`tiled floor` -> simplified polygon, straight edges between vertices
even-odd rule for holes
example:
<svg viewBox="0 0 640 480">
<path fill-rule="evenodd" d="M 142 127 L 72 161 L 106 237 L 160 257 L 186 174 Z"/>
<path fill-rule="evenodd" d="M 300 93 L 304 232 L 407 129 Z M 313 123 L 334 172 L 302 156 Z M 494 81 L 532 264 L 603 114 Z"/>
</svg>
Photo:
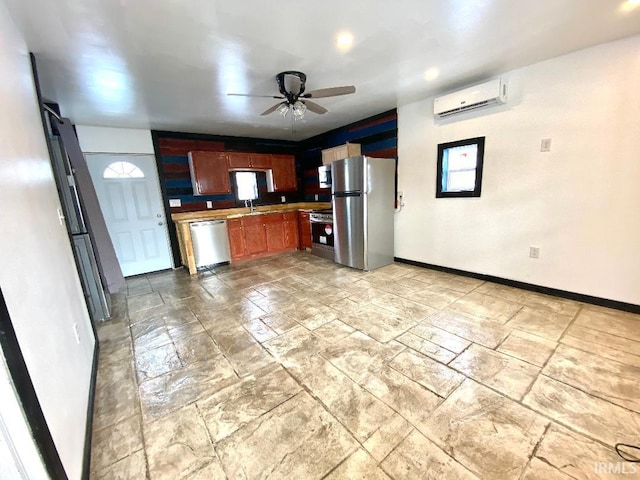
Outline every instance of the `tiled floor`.
<svg viewBox="0 0 640 480">
<path fill-rule="evenodd" d="M 92 465 L 93 479 L 316 479 L 455 479 L 459 478 L 524 479 L 619 478 L 632 464 L 621 464 L 612 447 L 615 442 L 640 443 L 640 317 L 472 279 L 399 264 L 364 274 L 303 253 L 294 253 L 207 271 L 191 279 L 183 270 L 129 279 L 127 296 L 118 299 L 115 318 L 99 326 L 100 356 L 95 408 Z"/>
</svg>

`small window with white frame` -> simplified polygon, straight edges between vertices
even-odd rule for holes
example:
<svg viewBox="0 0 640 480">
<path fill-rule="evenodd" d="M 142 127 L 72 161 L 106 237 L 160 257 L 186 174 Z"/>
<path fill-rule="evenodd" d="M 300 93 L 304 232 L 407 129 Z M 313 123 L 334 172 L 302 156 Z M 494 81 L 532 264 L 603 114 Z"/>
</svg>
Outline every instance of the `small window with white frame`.
<svg viewBox="0 0 640 480">
<path fill-rule="evenodd" d="M 437 173 L 436 198 L 463 197 L 480 197 L 482 177 L 485 137 L 478 137 L 469 139 L 440 144 L 438 146 Z"/>
<path fill-rule="evenodd" d="M 255 172 L 245 171 L 239 171 L 234 173 L 237 187 L 237 196 L 238 200 L 254 200 L 258 199 L 258 195 L 257 176 Z"/>
<path fill-rule="evenodd" d="M 103 178 L 108 179 L 137 178 L 144 178 L 144 174 L 140 168 L 133 164 L 129 162 L 123 161 L 117 161 L 108 165 L 103 172 Z"/>
</svg>

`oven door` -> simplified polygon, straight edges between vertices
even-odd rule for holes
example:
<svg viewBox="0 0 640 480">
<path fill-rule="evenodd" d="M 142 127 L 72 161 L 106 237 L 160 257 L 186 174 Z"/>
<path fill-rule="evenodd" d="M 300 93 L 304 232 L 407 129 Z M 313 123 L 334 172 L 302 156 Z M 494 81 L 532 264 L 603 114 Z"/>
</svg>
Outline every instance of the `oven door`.
<svg viewBox="0 0 640 480">
<path fill-rule="evenodd" d="M 325 222 L 311 222 L 312 246 L 311 253 L 334 261 L 334 243 L 333 224 Z"/>
</svg>

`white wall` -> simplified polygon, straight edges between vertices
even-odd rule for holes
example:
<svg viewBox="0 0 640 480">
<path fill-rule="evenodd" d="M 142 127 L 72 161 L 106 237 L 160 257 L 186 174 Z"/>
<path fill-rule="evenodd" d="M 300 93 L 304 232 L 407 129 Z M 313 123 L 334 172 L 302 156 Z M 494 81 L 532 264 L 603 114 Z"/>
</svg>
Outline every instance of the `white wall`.
<svg viewBox="0 0 640 480">
<path fill-rule="evenodd" d="M 640 36 L 590 48 L 504 74 L 510 85 L 509 104 L 462 115 L 444 121 L 433 118 L 433 98 L 399 107 L 399 189 L 404 191 L 407 206 L 396 217 L 396 256 L 403 258 L 636 304 L 640 303 Z M 486 136 L 482 197 L 475 199 L 435 199 L 437 144 L 477 136 Z M 551 153 L 540 153 L 540 143 L 543 138 L 552 138 Z M 540 260 L 529 259 L 529 246 L 540 246 Z"/>
<path fill-rule="evenodd" d="M 154 154 L 152 139 L 150 130 L 119 128 L 88 126 L 77 125 L 76 130 L 81 150 L 86 153 L 111 153 L 134 154 Z"/>
<path fill-rule="evenodd" d="M 4 3 L 0 1 L 0 103 L 2 110 L 0 125 L 3 140 L 0 153 L 0 223 L 2 230 L 0 237 L 0 283 L 20 346 L 48 425 L 69 478 L 80 478 L 82 465 L 92 357 L 95 341 L 65 227 L 59 223 L 57 209 L 60 205 L 52 173 L 31 74 L 28 50 L 7 11 Z M 77 323 L 81 342 L 77 344 L 73 327 Z M 3 418 L 6 408 L 4 402 L 0 407 Z"/>
</svg>

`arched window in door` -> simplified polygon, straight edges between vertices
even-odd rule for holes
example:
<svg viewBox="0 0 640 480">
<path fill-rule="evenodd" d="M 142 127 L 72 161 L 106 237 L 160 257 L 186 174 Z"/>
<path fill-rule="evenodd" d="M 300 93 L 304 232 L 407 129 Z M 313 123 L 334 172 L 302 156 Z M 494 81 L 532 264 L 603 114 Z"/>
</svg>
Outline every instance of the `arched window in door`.
<svg viewBox="0 0 640 480">
<path fill-rule="evenodd" d="M 106 167 L 103 173 L 103 178 L 107 179 L 124 178 L 144 178 L 144 174 L 140 168 L 133 164 L 129 162 L 123 161 L 118 161 L 110 164 Z"/>
</svg>

